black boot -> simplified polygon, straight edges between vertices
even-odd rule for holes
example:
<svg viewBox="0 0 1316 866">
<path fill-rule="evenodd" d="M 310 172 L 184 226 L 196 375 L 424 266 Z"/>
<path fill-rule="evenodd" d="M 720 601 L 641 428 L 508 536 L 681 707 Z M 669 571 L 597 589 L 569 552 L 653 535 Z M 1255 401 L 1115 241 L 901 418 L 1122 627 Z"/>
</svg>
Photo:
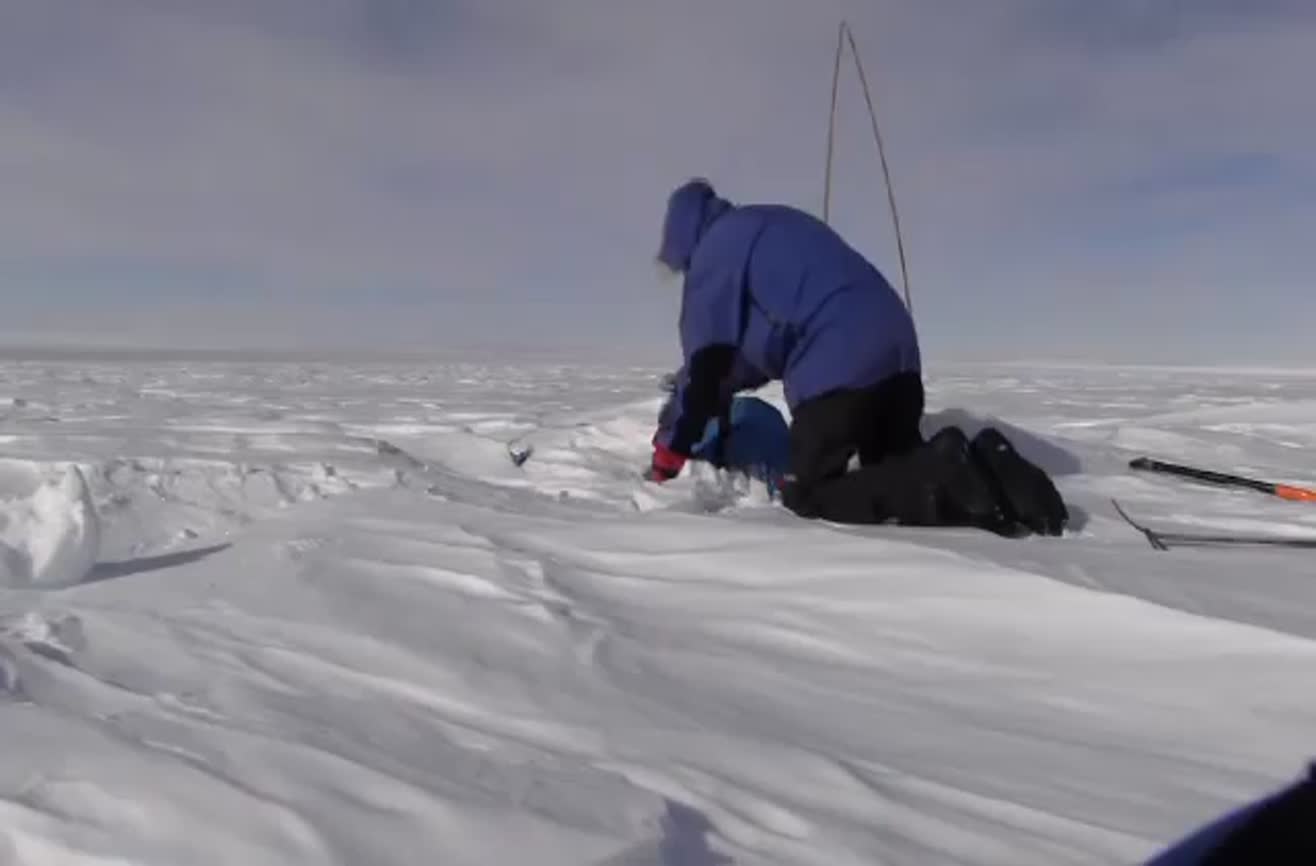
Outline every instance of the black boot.
<svg viewBox="0 0 1316 866">
<path fill-rule="evenodd" d="M 998 534 L 1009 535 L 1017 534 L 990 480 L 973 459 L 969 441 L 960 427 L 950 426 L 938 431 L 928 442 L 925 447 L 934 458 L 933 470 L 938 487 L 941 522 L 945 525 L 964 525 L 978 527 Z"/>
<path fill-rule="evenodd" d="M 989 427 L 980 431 L 970 444 L 971 456 L 989 479 L 1008 518 L 1039 534 L 1058 536 L 1062 534 L 1069 518 L 1069 514 L 1061 496 L 1046 472 L 1020 455 L 1009 440 L 997 428 Z"/>
</svg>

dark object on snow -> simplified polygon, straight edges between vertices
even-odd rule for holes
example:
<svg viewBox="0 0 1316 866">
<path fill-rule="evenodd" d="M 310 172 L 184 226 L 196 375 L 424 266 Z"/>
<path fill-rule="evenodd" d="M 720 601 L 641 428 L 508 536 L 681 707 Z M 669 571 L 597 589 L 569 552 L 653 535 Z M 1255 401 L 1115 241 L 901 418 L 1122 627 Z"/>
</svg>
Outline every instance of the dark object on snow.
<svg viewBox="0 0 1316 866">
<path fill-rule="evenodd" d="M 939 485 L 942 494 L 941 521 L 946 524 L 978 527 L 1001 534 L 1020 534 L 1016 527 L 1021 523 L 1013 518 L 1009 503 L 1001 494 L 1004 486 L 979 459 L 981 434 L 971 441 L 959 427 L 951 426 L 938 431 L 927 444 L 934 458 L 932 477 Z"/>
<path fill-rule="evenodd" d="M 1025 527 L 1035 534 L 1058 536 L 1062 534 L 1070 515 L 1059 493 L 1045 471 L 1021 456 L 1010 441 L 997 429 L 989 427 L 982 430 L 973 440 L 972 451 L 975 462 L 983 468 L 995 491 L 997 501 L 1001 503 L 1008 519 Z"/>
<path fill-rule="evenodd" d="M 1243 806 L 1207 825 L 1147 862 L 1145 866 L 1283 866 L 1307 866 L 1316 862 L 1316 767 L 1312 767 L 1304 779 L 1278 792 Z"/>
<path fill-rule="evenodd" d="M 1316 537 L 1291 537 L 1272 535 L 1260 535 L 1218 534 L 1154 530 L 1134 520 L 1116 500 L 1111 502 L 1120 516 L 1135 529 L 1143 534 L 1153 548 L 1162 551 L 1181 546 L 1263 546 L 1300 549 L 1316 549 Z"/>
<path fill-rule="evenodd" d="M 1145 457 L 1140 457 L 1130 461 L 1129 466 L 1133 469 L 1171 475 L 1208 484 L 1249 489 L 1291 501 L 1316 502 L 1316 490 L 1271 482 L 1168 462 Z"/>
</svg>

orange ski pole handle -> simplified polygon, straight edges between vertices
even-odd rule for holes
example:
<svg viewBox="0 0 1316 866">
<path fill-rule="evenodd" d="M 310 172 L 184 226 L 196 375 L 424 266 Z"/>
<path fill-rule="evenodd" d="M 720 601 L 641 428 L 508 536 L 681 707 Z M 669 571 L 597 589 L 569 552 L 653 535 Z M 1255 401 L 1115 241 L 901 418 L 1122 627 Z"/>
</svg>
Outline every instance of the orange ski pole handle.
<svg viewBox="0 0 1316 866">
<path fill-rule="evenodd" d="M 1274 488 L 1274 494 L 1279 497 L 1286 500 L 1298 502 L 1307 502 L 1316 503 L 1316 490 L 1286 485 L 1277 484 Z"/>
</svg>

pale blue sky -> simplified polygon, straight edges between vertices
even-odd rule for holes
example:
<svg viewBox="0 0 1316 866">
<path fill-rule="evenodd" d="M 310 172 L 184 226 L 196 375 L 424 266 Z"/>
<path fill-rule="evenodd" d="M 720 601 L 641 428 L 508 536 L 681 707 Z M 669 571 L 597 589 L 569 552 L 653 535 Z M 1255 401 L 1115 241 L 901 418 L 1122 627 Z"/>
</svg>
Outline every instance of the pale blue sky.
<svg viewBox="0 0 1316 866">
<path fill-rule="evenodd" d="M 1316 361 L 1316 101 L 1316 4 L 1306 0 L 662 0 L 0 0 L 0 341 L 157 345 L 435 349 L 512 340 L 603 354 L 674 355 L 677 288 L 658 281 L 652 263 L 665 194 L 688 175 L 705 175 L 735 201 L 785 201 L 820 212 L 827 106 L 836 23 L 850 18 L 878 99 L 911 259 L 915 311 L 929 356 L 1177 361 Z M 846 68 L 835 224 L 895 281 L 899 274 L 880 174 L 854 72 Z"/>
</svg>

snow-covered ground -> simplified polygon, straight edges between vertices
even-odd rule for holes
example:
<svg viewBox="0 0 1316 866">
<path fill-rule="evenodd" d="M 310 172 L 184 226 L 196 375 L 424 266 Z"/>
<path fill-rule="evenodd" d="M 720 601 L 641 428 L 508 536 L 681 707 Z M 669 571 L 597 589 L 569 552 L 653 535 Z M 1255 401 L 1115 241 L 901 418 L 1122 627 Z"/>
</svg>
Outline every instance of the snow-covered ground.
<svg viewBox="0 0 1316 866">
<path fill-rule="evenodd" d="M 0 843 L 0 864 L 560 864 L 610 866 L 1137 863 L 1211 816 L 1294 778 L 1316 753 L 1316 568 L 1311 551 L 1232 549 L 1155 551 L 1112 511 L 1111 496 L 1151 524 L 1316 534 L 1316 508 L 1129 473 L 1126 460 L 1140 453 L 1294 481 L 1316 473 L 1316 372 L 999 367 L 933 370 L 929 424 L 1005 419 L 1024 451 L 1053 471 L 1077 518 L 1067 538 L 1013 541 L 967 531 L 834 527 L 795 520 L 757 490 L 695 470 L 663 489 L 640 482 L 659 396 L 655 370 L 470 364 L 376 365 L 49 361 L 0 363 Z M 506 457 L 512 440 L 535 447 L 522 469 Z"/>
</svg>

